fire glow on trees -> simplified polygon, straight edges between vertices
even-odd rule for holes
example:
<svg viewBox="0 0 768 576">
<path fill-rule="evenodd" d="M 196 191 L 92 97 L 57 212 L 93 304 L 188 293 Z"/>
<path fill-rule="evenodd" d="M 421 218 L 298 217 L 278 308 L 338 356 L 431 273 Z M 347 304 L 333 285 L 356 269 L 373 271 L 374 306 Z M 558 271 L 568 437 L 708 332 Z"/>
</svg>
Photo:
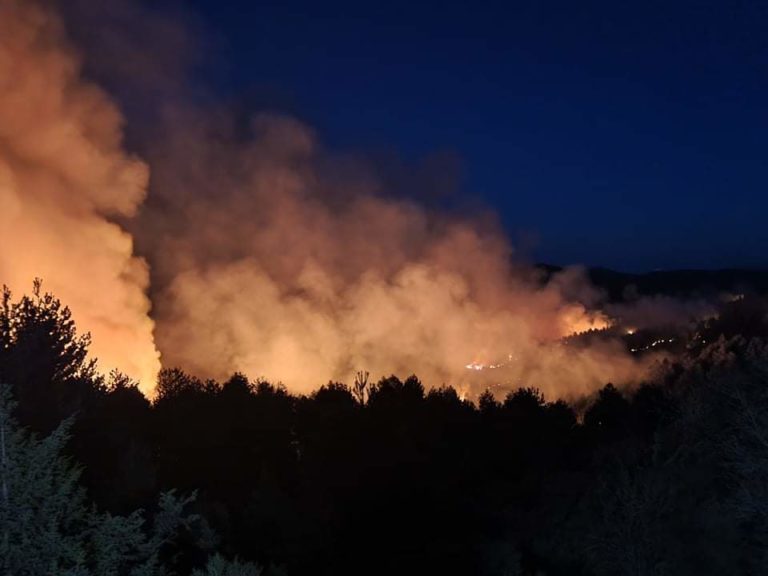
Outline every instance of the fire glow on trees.
<svg viewBox="0 0 768 576">
<path fill-rule="evenodd" d="M 33 278 L 43 277 L 45 286 L 71 307 L 80 328 L 92 332 L 92 350 L 104 367 L 118 366 L 150 387 L 161 365 L 153 339 L 153 323 L 149 316 L 147 263 L 133 255 L 133 238 L 111 218 L 129 218 L 135 215 L 146 194 L 148 168 L 143 162 L 125 153 L 121 146 L 121 115 L 104 91 L 80 78 L 78 59 L 67 42 L 60 21 L 45 8 L 24 0 L 0 0 L 0 282 L 18 293 L 31 290 Z"/>
</svg>

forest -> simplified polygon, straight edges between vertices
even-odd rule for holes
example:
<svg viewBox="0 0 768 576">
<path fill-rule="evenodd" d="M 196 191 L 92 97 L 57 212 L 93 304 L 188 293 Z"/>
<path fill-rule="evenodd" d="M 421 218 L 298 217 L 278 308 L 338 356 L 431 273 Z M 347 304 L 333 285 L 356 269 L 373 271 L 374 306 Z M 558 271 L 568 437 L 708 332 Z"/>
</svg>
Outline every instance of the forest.
<svg viewBox="0 0 768 576">
<path fill-rule="evenodd" d="M 626 390 L 608 383 L 595 395 L 570 402 L 546 398 L 536 389 L 522 387 L 498 399 L 487 391 L 473 401 L 462 400 L 452 387 L 427 388 L 416 376 L 371 380 L 363 371 L 350 383 L 328 382 L 310 395 L 292 395 L 282 385 L 234 374 L 224 382 L 200 379 L 179 369 L 163 369 L 150 401 L 129 378 L 115 371 L 105 376 L 88 356 L 89 336 L 79 334 L 67 307 L 37 283 L 31 295 L 17 298 L 5 289 L 0 314 L 0 428 L 2 497 L 0 563 L 6 574 L 343 575 L 347 574 L 622 575 L 763 574 L 768 563 L 768 308 L 762 296 L 748 295 L 723 304 L 717 316 L 687 329 L 685 344 L 659 364 L 648 382 Z"/>
</svg>

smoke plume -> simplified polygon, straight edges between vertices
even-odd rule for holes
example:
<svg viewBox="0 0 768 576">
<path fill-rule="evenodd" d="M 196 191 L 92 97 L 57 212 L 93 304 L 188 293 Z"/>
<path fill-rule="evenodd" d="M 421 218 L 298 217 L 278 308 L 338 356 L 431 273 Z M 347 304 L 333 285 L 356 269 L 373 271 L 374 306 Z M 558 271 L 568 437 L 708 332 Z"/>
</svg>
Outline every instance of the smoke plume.
<svg viewBox="0 0 768 576">
<path fill-rule="evenodd" d="M 606 325 L 610 320 L 589 308 L 599 299 L 578 270 L 569 270 L 543 284 L 533 271 L 517 261 L 501 230 L 489 219 L 435 212 L 390 188 L 376 171 L 324 151 L 315 134 L 301 122 L 285 115 L 255 112 L 245 125 L 232 110 L 203 108 L 191 102 L 167 100 L 182 93 L 165 75 L 145 70 L 154 61 L 135 51 L 145 44 L 114 41 L 118 33 L 92 35 L 91 41 L 113 38 L 99 58 L 85 59 L 97 68 L 121 60 L 122 79 L 143 95 L 154 93 L 147 83 L 157 77 L 163 99 L 151 113 L 163 121 L 140 145 L 152 173 L 149 194 L 138 217 L 128 224 L 140 252 L 151 265 L 152 288 L 146 263 L 133 255 L 133 238 L 115 220 L 127 223 L 143 204 L 147 188 L 148 166 L 122 151 L 120 114 L 103 90 L 82 80 L 77 58 L 65 40 L 59 20 L 25 0 L 0 0 L 0 192 L 3 204 L 0 257 L 0 277 L 19 291 L 36 275 L 71 308 L 81 328 L 92 331 L 94 351 L 104 366 L 118 366 L 150 387 L 158 366 L 146 293 L 152 294 L 155 336 L 165 366 L 178 366 L 204 377 L 222 378 L 234 371 L 285 383 L 291 390 L 306 392 L 330 380 L 349 380 L 356 370 L 369 370 L 373 376 L 418 374 L 429 387 L 449 383 L 471 394 L 490 384 L 537 386 L 550 397 L 571 397 L 589 392 L 609 381 L 624 383 L 637 379 L 644 369 L 617 343 L 604 342 L 575 348 L 560 341 L 572 333 Z M 103 56 L 123 49 L 132 51 L 122 59 Z"/>
<path fill-rule="evenodd" d="M 53 292 L 69 306 L 80 329 L 92 332 L 92 351 L 104 369 L 117 367 L 150 387 L 159 368 L 159 357 L 154 344 L 147 296 L 148 272 L 146 262 L 133 256 L 133 240 L 114 219 L 134 216 L 146 193 L 148 170 L 144 163 L 125 154 L 121 147 L 121 115 L 102 89 L 81 79 L 79 60 L 66 40 L 60 20 L 49 10 L 27 0 L 0 0 L 0 225 L 0 281 L 18 293 L 30 290 L 34 277 L 43 277 L 45 289 Z"/>
<path fill-rule="evenodd" d="M 551 396 L 569 396 L 588 392 L 610 380 L 624 382 L 638 376 L 639 366 L 617 346 L 606 344 L 574 350 L 559 343 L 565 335 L 607 324 L 605 318 L 564 297 L 565 288 L 596 296 L 577 271 L 567 271 L 543 287 L 531 270 L 516 262 L 502 232 L 492 223 L 431 212 L 383 188 L 376 176 L 359 167 L 350 171 L 324 153 L 312 131 L 295 119 L 271 114 L 256 114 L 245 132 L 229 115 L 189 110 L 168 119 L 166 138 L 151 155 L 153 170 L 152 192 L 140 234 L 153 266 L 158 344 L 168 365 L 184 366 L 199 374 L 220 379 L 235 370 L 287 384 L 293 390 L 308 391 L 330 380 L 348 381 L 357 369 L 366 369 L 376 377 L 393 373 L 403 376 L 415 372 L 429 385 L 451 384 L 471 392 L 494 381 L 538 387 Z"/>
</svg>

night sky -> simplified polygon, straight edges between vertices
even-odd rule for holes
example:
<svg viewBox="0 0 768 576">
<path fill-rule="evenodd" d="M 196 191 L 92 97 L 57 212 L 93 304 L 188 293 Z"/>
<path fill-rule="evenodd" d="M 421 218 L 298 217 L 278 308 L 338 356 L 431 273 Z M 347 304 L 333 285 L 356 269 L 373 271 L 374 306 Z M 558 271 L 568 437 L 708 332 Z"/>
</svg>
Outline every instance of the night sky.
<svg viewBox="0 0 768 576">
<path fill-rule="evenodd" d="M 562 264 L 583 263 L 629 270 L 768 265 L 766 138 L 768 123 L 768 3 L 731 1 L 557 2 L 508 2 L 504 3 L 285 1 L 273 2 L 195 0 L 191 3 L 214 39 L 207 58 L 215 89 L 226 97 L 250 94 L 267 105 L 288 108 L 314 126 L 326 147 L 340 150 L 395 151 L 408 161 L 443 152 L 460 159 L 462 191 L 496 209 L 513 241 L 520 240 L 535 260 Z"/>
</svg>

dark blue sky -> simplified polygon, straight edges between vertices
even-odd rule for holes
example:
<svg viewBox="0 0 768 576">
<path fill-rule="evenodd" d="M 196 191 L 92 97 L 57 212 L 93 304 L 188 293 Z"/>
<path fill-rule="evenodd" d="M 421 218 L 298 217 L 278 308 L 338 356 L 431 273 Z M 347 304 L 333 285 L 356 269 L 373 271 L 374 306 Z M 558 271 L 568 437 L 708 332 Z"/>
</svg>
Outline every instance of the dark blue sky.
<svg viewBox="0 0 768 576">
<path fill-rule="evenodd" d="M 347 150 L 396 150 L 407 159 L 446 149 L 461 157 L 464 189 L 497 209 L 511 237 L 536 238 L 533 258 L 559 264 L 578 262 L 634 270 L 680 267 L 768 266 L 768 2 L 686 0 L 521 2 L 390 2 L 193 0 L 193 4 L 217 42 L 208 60 L 216 64 L 216 86 L 227 95 L 250 93 L 288 104 L 316 128 L 326 146 Z"/>
</svg>

